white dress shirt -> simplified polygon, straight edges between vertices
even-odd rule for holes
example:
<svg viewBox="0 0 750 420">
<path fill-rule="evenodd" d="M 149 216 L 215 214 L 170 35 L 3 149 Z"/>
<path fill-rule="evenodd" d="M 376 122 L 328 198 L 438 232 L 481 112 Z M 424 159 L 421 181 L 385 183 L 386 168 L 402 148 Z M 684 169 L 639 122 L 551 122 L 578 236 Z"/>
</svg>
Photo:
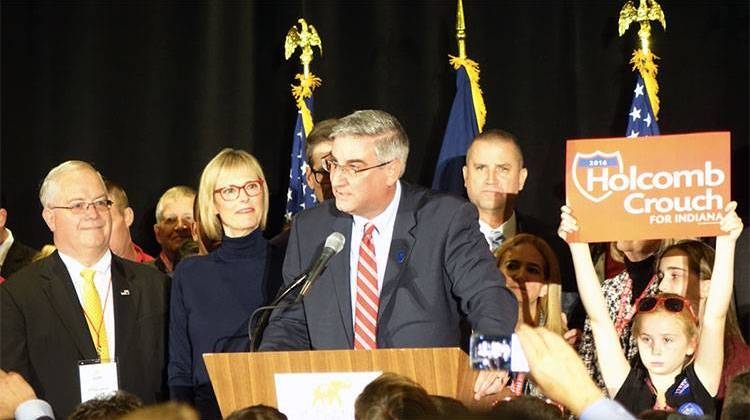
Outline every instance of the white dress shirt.
<svg viewBox="0 0 750 420">
<path fill-rule="evenodd" d="M 84 280 L 80 272 L 85 269 L 93 269 L 95 272 L 94 283 L 100 298 L 103 308 L 104 322 L 105 326 L 110 357 L 115 358 L 115 324 L 114 313 L 113 290 L 111 283 L 111 253 L 108 249 L 105 254 L 94 265 L 87 267 L 83 265 L 71 257 L 59 251 L 58 252 L 68 271 L 71 278 L 80 303 L 83 308 L 83 286 Z"/>
<path fill-rule="evenodd" d="M 15 420 L 36 420 L 42 418 L 55 419 L 54 414 L 51 406 L 46 401 L 39 399 L 31 399 L 33 400 L 28 400 L 20 404 L 15 410 L 14 417 L 15 415 Z"/>
<path fill-rule="evenodd" d="M 516 235 L 517 231 L 517 222 L 515 213 L 514 211 L 510 218 L 497 228 L 493 229 L 490 225 L 479 219 L 480 230 L 484 236 L 489 246 L 491 246 L 491 239 L 497 232 L 501 232 L 503 236 L 503 241 L 506 241 Z"/>
<path fill-rule="evenodd" d="M 10 248 L 14 242 L 14 238 L 10 229 L 6 228 L 7 236 L 5 240 L 0 244 L 0 268 L 2 267 L 6 258 Z"/>
<path fill-rule="evenodd" d="M 378 294 L 381 291 L 387 264 L 394 226 L 401 195 L 401 188 L 400 181 L 397 181 L 395 194 L 391 202 L 384 211 L 371 220 L 365 219 L 364 217 L 353 215 L 353 220 L 352 231 L 350 241 L 351 245 L 350 254 L 350 290 L 352 309 L 352 320 L 354 325 L 356 303 L 357 281 L 357 269 L 359 258 L 359 251 L 364 232 L 365 224 L 370 223 L 375 225 L 372 238 L 375 249 L 377 269 L 378 285 Z"/>
</svg>

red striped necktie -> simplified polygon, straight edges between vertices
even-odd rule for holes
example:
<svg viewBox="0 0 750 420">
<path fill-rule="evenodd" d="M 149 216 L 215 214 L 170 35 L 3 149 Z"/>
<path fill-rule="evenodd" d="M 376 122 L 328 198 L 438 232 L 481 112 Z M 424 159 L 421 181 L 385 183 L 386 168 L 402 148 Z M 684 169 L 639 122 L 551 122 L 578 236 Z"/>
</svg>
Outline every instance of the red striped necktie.
<svg viewBox="0 0 750 420">
<path fill-rule="evenodd" d="M 372 236 L 375 226 L 369 223 L 365 225 L 364 234 L 360 244 L 356 284 L 357 286 L 355 312 L 354 337 L 354 348 L 364 350 L 377 349 L 377 343 L 376 338 L 379 297 L 377 267 L 375 250 Z"/>
</svg>

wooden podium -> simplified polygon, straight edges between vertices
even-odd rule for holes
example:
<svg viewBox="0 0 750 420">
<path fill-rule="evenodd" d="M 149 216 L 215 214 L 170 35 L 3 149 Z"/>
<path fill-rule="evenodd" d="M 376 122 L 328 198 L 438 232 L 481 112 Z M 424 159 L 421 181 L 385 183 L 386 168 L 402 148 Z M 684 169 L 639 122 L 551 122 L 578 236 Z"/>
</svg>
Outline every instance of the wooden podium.
<svg viewBox="0 0 750 420">
<path fill-rule="evenodd" d="M 203 355 L 215 394 L 222 413 L 225 417 L 237 409 L 259 404 L 277 407 L 274 373 L 291 373 L 360 372 L 373 371 L 392 372 L 407 376 L 423 386 L 429 394 L 451 397 L 462 401 L 468 407 L 476 407 L 473 397 L 473 386 L 477 373 L 470 369 L 468 355 L 458 348 L 430 348 L 426 349 L 384 349 L 368 351 L 356 350 L 305 351 L 250 353 L 216 353 Z"/>
</svg>

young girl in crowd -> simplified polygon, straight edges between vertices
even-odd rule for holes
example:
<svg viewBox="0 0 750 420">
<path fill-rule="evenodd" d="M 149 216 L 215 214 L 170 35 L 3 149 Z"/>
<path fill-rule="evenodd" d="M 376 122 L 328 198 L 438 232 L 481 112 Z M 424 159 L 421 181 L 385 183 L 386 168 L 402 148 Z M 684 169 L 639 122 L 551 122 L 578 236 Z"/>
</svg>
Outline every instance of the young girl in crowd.
<svg viewBox="0 0 750 420">
<path fill-rule="evenodd" d="M 732 201 L 726 208 L 727 213 L 721 223 L 721 230 L 729 234 L 717 237 L 716 257 L 699 333 L 697 319 L 688 300 L 676 294 L 661 294 L 640 299 L 636 304 L 637 311 L 633 320 L 633 335 L 636 339 L 639 355 L 631 367 L 621 346 L 615 326 L 608 313 L 586 243 L 569 242 L 577 279 L 579 292 L 591 323 L 600 368 L 608 393 L 635 414 L 651 409 L 675 410 L 683 414 L 712 416 L 715 412 L 715 397 L 719 387 L 723 358 L 723 347 L 715 344 L 723 340 L 726 317 L 732 296 L 734 252 L 735 242 L 742 229 L 742 222 L 735 213 L 736 203 Z M 570 208 L 563 206 L 559 234 L 564 239 L 579 229 Z"/>
<path fill-rule="evenodd" d="M 656 259 L 667 241 L 657 240 L 641 240 L 637 241 L 618 241 L 612 244 L 611 250 L 614 259 L 624 262 L 625 270 L 611 278 L 604 280 L 601 287 L 602 292 L 610 318 L 615 323 L 615 327 L 628 360 L 632 360 L 637 354 L 636 342 L 632 335 L 632 318 L 635 313 L 635 302 L 640 298 L 656 294 L 658 290 L 658 282 L 655 274 Z M 598 365 L 593 333 L 590 320 L 586 319 L 579 344 L 578 350 L 590 375 L 600 388 L 604 389 L 604 383 Z"/>
<path fill-rule="evenodd" d="M 505 276 L 507 287 L 513 292 L 519 303 L 518 325 L 525 324 L 535 327 L 542 326 L 562 336 L 566 329 L 566 324 L 561 308 L 561 281 L 558 261 L 550 246 L 541 238 L 528 234 L 519 234 L 506 241 L 495 253 L 498 267 Z M 507 393 L 518 395 L 523 394 L 544 397 L 523 374 L 516 374 Z"/>
</svg>

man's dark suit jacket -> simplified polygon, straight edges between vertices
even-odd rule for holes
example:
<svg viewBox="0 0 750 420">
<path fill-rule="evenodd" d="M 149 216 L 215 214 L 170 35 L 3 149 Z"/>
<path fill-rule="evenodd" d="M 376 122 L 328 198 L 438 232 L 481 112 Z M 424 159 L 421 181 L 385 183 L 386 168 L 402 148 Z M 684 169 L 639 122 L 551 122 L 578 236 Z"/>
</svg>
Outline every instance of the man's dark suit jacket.
<svg viewBox="0 0 750 420">
<path fill-rule="evenodd" d="M 459 324 L 465 315 L 474 331 L 485 334 L 510 335 L 514 330 L 517 318 L 517 301 L 508 289 L 479 229 L 477 209 L 470 203 L 456 196 L 437 194 L 422 188 L 402 183 L 402 193 L 395 222 L 385 275 L 380 295 L 377 331 L 378 348 L 466 347 Z M 313 286 L 301 305 L 275 311 L 263 336 L 260 350 L 323 349 L 347 349 L 353 347 L 352 308 L 350 290 L 350 247 L 360 245 L 351 243 L 352 216 L 337 210 L 332 199 L 298 215 L 293 225 L 283 269 L 284 280 L 287 285 L 318 256 L 327 236 L 334 231 L 341 232 L 347 240 L 344 249 L 332 258 L 327 269 Z"/>
<path fill-rule="evenodd" d="M 57 418 L 66 418 L 80 401 L 80 388 L 77 361 L 98 358 L 81 307 L 66 267 L 56 251 L 50 256 L 23 269 L 0 286 L 0 311 L 2 315 L 0 329 L 0 367 L 5 370 L 18 372 L 30 383 L 40 399 L 49 401 Z M 118 363 L 119 388 L 141 397 L 145 403 L 153 403 L 165 396 L 164 371 L 165 367 L 168 289 L 168 279 L 161 273 L 148 266 L 127 261 L 112 254 L 111 273 L 115 323 L 115 353 Z"/>
<path fill-rule="evenodd" d="M 9 249 L 5 259 L 0 269 L 0 276 L 5 277 L 6 279 L 22 268 L 31 263 L 32 259 L 39 252 L 21 243 L 20 243 L 15 237 L 13 243 Z"/>
</svg>

